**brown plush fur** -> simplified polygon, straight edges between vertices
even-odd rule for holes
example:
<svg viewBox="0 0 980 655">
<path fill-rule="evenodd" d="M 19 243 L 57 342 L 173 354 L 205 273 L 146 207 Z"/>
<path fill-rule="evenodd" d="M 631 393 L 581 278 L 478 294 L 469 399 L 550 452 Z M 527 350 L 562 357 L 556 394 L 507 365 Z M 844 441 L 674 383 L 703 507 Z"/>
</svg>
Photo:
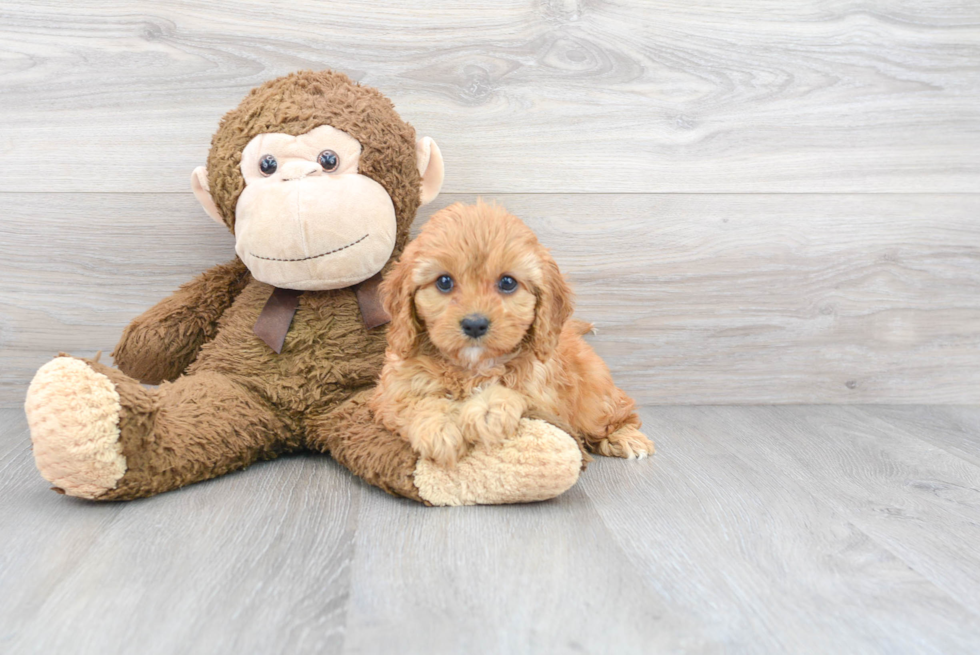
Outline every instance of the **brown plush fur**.
<svg viewBox="0 0 980 655">
<path fill-rule="evenodd" d="M 381 423 L 402 436 L 418 454 L 439 464 L 454 464 L 474 443 L 495 443 L 514 435 L 521 417 L 529 414 L 557 418 L 557 423 L 569 426 L 594 453 L 623 457 L 642 457 L 653 452 L 652 443 L 637 429 L 641 426 L 632 399 L 614 385 L 608 368 L 581 336 L 590 326 L 570 319 L 573 307 L 572 293 L 551 256 L 522 222 L 499 207 L 479 203 L 475 206 L 453 205 L 434 215 L 382 285 L 383 300 L 393 320 L 385 366 L 371 405 Z M 477 315 L 490 319 L 489 332 L 478 338 L 468 337 L 461 329 L 462 318 Z M 496 286 L 504 274 L 517 280 L 518 288 L 505 294 Z M 446 274 L 454 280 L 449 293 L 436 288 L 436 280 Z"/>
<path fill-rule="evenodd" d="M 355 394 L 351 399 L 324 417 L 312 417 L 309 422 L 310 448 L 331 453 L 336 460 L 370 484 L 377 486 L 390 493 L 425 502 L 420 496 L 414 480 L 417 457 L 404 440 L 380 426 L 373 418 L 368 402 L 373 392 L 373 388 Z"/>
<path fill-rule="evenodd" d="M 248 270 L 238 258 L 231 262 L 214 267 L 181 287 L 174 293 L 131 322 L 125 329 L 113 354 L 115 362 L 145 383 L 153 384 L 176 379 L 196 358 L 201 346 L 216 336 L 218 320 L 252 279 Z"/>
<path fill-rule="evenodd" d="M 236 203 L 246 184 L 239 168 L 242 151 L 252 138 L 262 133 L 275 132 L 298 136 L 322 125 L 329 125 L 348 133 L 362 144 L 358 171 L 382 185 L 392 199 L 398 220 L 398 235 L 394 251 L 401 252 L 407 242 L 410 225 L 419 206 L 421 177 L 416 164 L 415 130 L 397 114 L 391 101 L 375 89 L 355 84 L 345 74 L 329 71 L 303 71 L 270 81 L 252 90 L 239 106 L 224 116 L 212 141 L 207 166 L 211 195 L 229 228 L 234 230 Z"/>
<path fill-rule="evenodd" d="M 419 499 L 410 481 L 416 458 L 404 442 L 389 439 L 369 420 L 362 421 L 371 428 L 337 430 L 362 409 L 362 401 L 345 402 L 375 383 L 384 358 L 385 328 L 365 330 L 353 289 L 303 292 L 281 354 L 276 354 L 251 331 L 273 287 L 254 280 L 239 260 L 210 269 L 135 320 L 125 331 L 113 355 L 119 371 L 90 362 L 117 386 L 123 409 L 120 438 L 129 468 L 117 486 L 100 499 L 123 499 L 147 496 L 218 475 L 302 447 L 330 451 L 357 474 L 390 491 Z M 420 201 L 420 175 L 416 164 L 415 129 L 398 117 L 390 101 L 374 89 L 357 85 L 340 73 L 307 71 L 271 81 L 252 91 L 239 107 L 225 115 L 212 143 L 208 164 L 211 193 L 229 228 L 234 230 L 234 209 L 244 184 L 239 168 L 241 149 L 259 132 L 282 132 L 297 135 L 327 123 L 356 137 L 363 146 L 359 171 L 385 187 L 395 205 L 398 234 L 392 260 L 402 251 Z M 163 383 L 156 391 L 143 388 L 137 382 Z"/>
</svg>

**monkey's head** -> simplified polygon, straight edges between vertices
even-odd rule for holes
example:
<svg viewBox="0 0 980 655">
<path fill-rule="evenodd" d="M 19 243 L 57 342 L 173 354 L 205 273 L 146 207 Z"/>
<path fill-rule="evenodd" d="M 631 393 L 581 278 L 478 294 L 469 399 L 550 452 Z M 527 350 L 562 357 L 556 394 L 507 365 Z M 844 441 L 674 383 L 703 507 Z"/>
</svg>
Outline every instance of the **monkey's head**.
<svg viewBox="0 0 980 655">
<path fill-rule="evenodd" d="M 342 73 L 305 71 L 267 82 L 249 93 L 239 106 L 224 116 L 212 141 L 207 167 L 198 167 L 192 175 L 192 189 L 208 215 L 234 232 L 237 253 L 256 279 L 280 287 L 301 290 L 337 289 L 357 284 L 380 272 L 391 258 L 399 254 L 408 240 L 410 225 L 419 206 L 433 200 L 442 186 L 444 168 L 439 148 L 428 137 L 417 140 L 414 129 L 397 115 L 391 102 L 377 90 L 356 84 Z"/>
</svg>

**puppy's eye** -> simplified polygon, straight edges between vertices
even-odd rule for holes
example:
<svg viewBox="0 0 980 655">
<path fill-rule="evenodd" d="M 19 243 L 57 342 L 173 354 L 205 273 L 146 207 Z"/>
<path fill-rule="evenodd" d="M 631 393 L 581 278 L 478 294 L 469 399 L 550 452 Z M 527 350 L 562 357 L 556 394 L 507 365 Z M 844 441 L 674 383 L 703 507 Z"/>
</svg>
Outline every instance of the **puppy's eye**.
<svg viewBox="0 0 980 655">
<path fill-rule="evenodd" d="M 506 275 L 501 277 L 497 284 L 498 289 L 503 293 L 511 293 L 516 290 L 518 283 L 513 277 Z"/>
<path fill-rule="evenodd" d="M 453 279 L 448 275 L 442 275 L 437 279 L 435 283 L 436 287 L 440 292 L 447 293 L 453 289 L 454 283 Z"/>
<path fill-rule="evenodd" d="M 272 154 L 267 154 L 260 159 L 259 166 L 260 170 L 263 175 L 268 176 L 276 172 L 278 164 L 276 159 Z"/>
<path fill-rule="evenodd" d="M 332 172 L 338 169 L 339 165 L 339 157 L 333 150 L 325 150 L 318 155 L 318 162 L 325 172 Z"/>
</svg>

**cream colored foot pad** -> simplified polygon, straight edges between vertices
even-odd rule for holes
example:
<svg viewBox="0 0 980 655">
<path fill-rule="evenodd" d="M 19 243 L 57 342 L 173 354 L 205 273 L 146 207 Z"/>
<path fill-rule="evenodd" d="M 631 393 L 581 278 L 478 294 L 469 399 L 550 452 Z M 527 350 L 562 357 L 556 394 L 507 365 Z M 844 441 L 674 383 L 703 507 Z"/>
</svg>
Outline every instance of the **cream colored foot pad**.
<svg viewBox="0 0 980 655">
<path fill-rule="evenodd" d="M 575 440 L 563 431 L 544 421 L 531 419 L 523 419 L 514 438 L 492 447 L 477 446 L 453 468 L 440 467 L 429 460 L 420 459 L 415 469 L 415 483 L 422 498 L 434 505 L 502 504 L 539 501 L 556 497 L 574 485 L 578 479 L 582 461 L 581 453 Z"/>
<path fill-rule="evenodd" d="M 126 471 L 126 462 L 119 439 L 120 397 L 108 377 L 95 371 L 83 361 L 69 357 L 59 357 L 41 367 L 33 378 L 28 391 L 25 408 L 30 428 L 36 465 L 44 478 L 70 495 L 85 498 L 94 498 L 113 488 Z"/>
</svg>

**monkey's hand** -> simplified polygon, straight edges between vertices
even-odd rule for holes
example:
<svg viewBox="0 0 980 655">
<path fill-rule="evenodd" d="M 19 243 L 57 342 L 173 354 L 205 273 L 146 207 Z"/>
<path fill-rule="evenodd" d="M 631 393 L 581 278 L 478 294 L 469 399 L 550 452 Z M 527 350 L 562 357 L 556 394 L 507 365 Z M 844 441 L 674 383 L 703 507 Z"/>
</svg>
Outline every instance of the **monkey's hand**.
<svg viewBox="0 0 980 655">
<path fill-rule="evenodd" d="M 218 320 L 251 278 L 245 265 L 237 258 L 231 262 L 213 267 L 191 281 L 132 321 L 125 329 L 112 355 L 118 368 L 128 375 L 149 385 L 176 379 L 196 357 L 201 346 L 216 335 Z"/>
<path fill-rule="evenodd" d="M 465 439 L 472 444 L 481 443 L 491 446 L 515 435 L 521 418 L 526 408 L 525 398 L 517 392 L 500 385 L 495 384 L 475 394 L 462 403 L 459 412 L 459 423 Z"/>
</svg>

